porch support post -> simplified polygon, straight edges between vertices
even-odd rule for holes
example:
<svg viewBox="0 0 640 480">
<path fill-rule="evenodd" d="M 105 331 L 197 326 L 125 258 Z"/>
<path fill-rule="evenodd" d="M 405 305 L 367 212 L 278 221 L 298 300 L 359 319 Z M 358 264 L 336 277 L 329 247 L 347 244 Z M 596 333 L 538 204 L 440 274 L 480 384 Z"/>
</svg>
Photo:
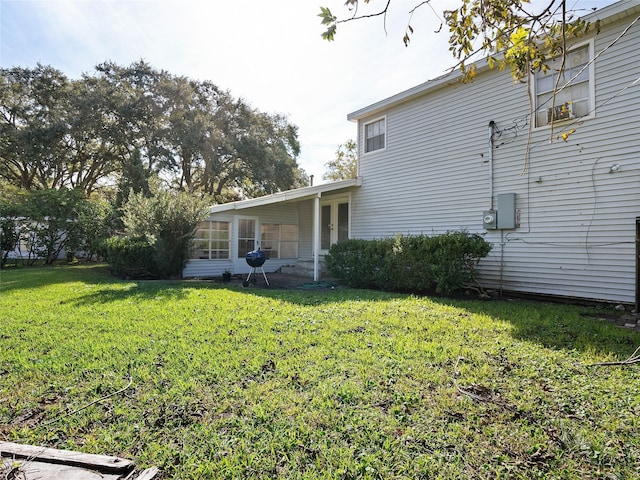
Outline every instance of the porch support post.
<svg viewBox="0 0 640 480">
<path fill-rule="evenodd" d="M 319 262 L 320 240 L 320 198 L 321 194 L 319 192 L 314 199 L 314 215 L 313 238 L 313 254 L 314 260 L 313 275 L 314 281 L 318 281 L 319 277 Z"/>
</svg>

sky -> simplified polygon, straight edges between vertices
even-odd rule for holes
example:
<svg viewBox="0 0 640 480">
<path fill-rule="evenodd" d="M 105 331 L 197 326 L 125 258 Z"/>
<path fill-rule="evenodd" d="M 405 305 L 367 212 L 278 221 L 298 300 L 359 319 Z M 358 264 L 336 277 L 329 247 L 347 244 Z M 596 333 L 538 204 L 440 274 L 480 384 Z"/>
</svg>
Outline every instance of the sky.
<svg viewBox="0 0 640 480">
<path fill-rule="evenodd" d="M 207 80 L 243 99 L 260 111 L 283 114 L 298 128 L 301 152 L 297 162 L 319 184 L 326 170 L 325 163 L 334 158 L 339 145 L 356 138 L 356 125 L 346 120 L 347 114 L 443 74 L 456 64 L 448 49 L 448 36 L 445 28 L 439 33 L 442 11 L 460 4 L 459 0 L 432 0 L 410 16 L 409 12 L 419 0 L 393 0 L 387 15 L 339 25 L 335 41 L 327 42 L 321 38 L 320 6 L 328 7 L 341 18 L 349 15 L 343 0 L 0 0 L 0 67 L 34 67 L 39 63 L 59 69 L 73 80 L 85 73 L 93 74 L 95 66 L 108 60 L 125 67 L 141 59 L 158 69 L 199 80 Z M 613 0 L 570 0 L 570 5 L 584 10 L 611 4 Z M 378 0 L 360 7 L 360 14 L 372 13 L 387 3 Z M 414 30 L 409 47 L 401 41 L 409 22 Z"/>
</svg>

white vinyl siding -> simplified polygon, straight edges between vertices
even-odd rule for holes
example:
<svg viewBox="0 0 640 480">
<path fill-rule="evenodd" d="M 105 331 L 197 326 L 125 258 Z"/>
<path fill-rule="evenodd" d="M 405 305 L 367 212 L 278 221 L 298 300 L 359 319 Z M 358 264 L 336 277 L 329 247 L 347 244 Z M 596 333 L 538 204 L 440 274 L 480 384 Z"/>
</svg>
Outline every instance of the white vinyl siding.
<svg viewBox="0 0 640 480">
<path fill-rule="evenodd" d="M 479 265 L 483 286 L 502 290 L 631 303 L 635 301 L 635 220 L 640 214 L 640 133 L 640 88 L 631 87 L 640 76 L 640 64 L 634 60 L 640 40 L 640 28 L 633 28 L 614 45 L 607 48 L 633 18 L 625 18 L 603 30 L 592 40 L 595 53 L 607 49 L 593 64 L 593 103 L 588 109 L 597 108 L 597 116 L 584 116 L 566 142 L 556 139 L 550 144 L 548 128 L 533 130 L 529 160 L 526 164 L 529 102 L 526 85 L 514 84 L 507 71 L 480 71 L 472 84 L 445 81 L 408 101 L 389 102 L 387 109 L 357 118 L 362 126 L 385 114 L 387 121 L 386 151 L 378 155 L 366 156 L 359 163 L 364 186 L 352 194 L 352 237 L 373 239 L 401 234 L 435 234 L 460 229 L 481 233 L 493 246 L 492 252 Z M 515 192 L 521 227 L 510 230 L 483 230 L 482 211 L 497 206 L 496 195 Z M 491 153 L 488 140 L 490 120 L 495 122 L 498 133 L 493 154 L 493 185 L 489 185 Z M 616 162 L 621 167 L 612 174 L 610 166 Z"/>
<path fill-rule="evenodd" d="M 314 204 L 313 200 L 306 200 L 297 204 L 297 208 L 299 221 L 298 225 L 299 229 L 298 237 L 299 241 L 298 248 L 298 258 L 311 259 L 313 256 L 313 226 Z"/>
<path fill-rule="evenodd" d="M 387 111 L 387 148 L 383 155 L 369 156 L 361 161 L 362 188 L 352 194 L 351 238 L 376 238 L 392 236 L 396 234 L 433 234 L 461 228 L 473 229 L 481 227 L 481 212 L 489 207 L 488 162 L 488 125 L 490 120 L 497 121 L 506 114 L 500 104 L 487 105 L 485 101 L 486 94 L 494 94 L 506 103 L 526 108 L 526 92 L 522 89 L 504 89 L 501 81 L 502 73 L 497 71 L 488 73 L 491 83 L 479 82 L 463 85 L 457 83 L 426 96 Z M 466 112 L 477 112 L 473 116 Z"/>
</svg>

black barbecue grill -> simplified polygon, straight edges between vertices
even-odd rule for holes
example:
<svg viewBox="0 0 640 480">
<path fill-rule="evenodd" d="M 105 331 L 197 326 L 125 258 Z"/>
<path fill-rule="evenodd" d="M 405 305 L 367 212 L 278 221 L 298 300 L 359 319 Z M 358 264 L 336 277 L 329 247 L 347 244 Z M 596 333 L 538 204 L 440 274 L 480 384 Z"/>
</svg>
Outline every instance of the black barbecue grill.
<svg viewBox="0 0 640 480">
<path fill-rule="evenodd" d="M 243 286 L 246 287 L 251 283 L 256 283 L 256 270 L 258 267 L 261 271 L 265 280 L 266 284 L 269 285 L 269 282 L 265 273 L 263 266 L 266 260 L 265 253 L 259 249 L 258 250 L 254 250 L 247 253 L 245 258 L 247 263 L 251 268 L 251 269 L 247 278 L 243 283 Z"/>
</svg>

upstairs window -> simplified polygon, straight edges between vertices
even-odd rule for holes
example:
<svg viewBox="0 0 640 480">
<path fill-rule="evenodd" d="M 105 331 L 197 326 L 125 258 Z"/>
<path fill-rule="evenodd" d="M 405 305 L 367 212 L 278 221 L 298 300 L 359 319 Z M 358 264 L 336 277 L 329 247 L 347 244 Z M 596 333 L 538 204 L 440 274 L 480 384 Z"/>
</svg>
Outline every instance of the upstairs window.
<svg viewBox="0 0 640 480">
<path fill-rule="evenodd" d="M 564 71 L 560 72 L 562 58 L 553 59 L 546 72 L 537 72 L 535 76 L 536 114 L 536 126 L 540 127 L 554 123 L 562 122 L 589 115 L 593 109 L 592 67 L 590 63 L 590 45 L 585 45 L 566 54 Z M 555 101 L 553 97 L 554 89 L 556 89 Z"/>
<path fill-rule="evenodd" d="M 385 148 L 385 139 L 386 123 L 384 118 L 365 125 L 365 153 L 366 153 Z"/>
</svg>

